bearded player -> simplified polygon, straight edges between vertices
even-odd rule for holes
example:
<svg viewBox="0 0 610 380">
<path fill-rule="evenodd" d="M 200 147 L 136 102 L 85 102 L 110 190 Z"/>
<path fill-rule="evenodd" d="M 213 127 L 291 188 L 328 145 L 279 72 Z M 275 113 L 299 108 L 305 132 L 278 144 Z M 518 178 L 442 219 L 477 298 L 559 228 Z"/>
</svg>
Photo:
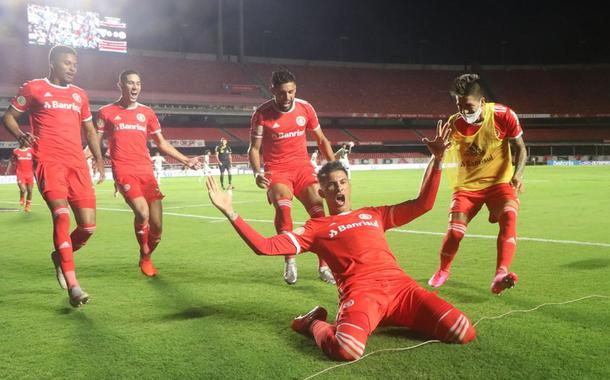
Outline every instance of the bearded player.
<svg viewBox="0 0 610 380">
<path fill-rule="evenodd" d="M 19 148 L 15 148 L 12 153 L 12 158 L 15 163 L 17 183 L 20 194 L 20 205 L 24 206 L 25 204 L 24 211 L 29 212 L 31 208 L 32 191 L 34 182 L 33 163 L 33 149 L 22 144 L 21 143 Z"/>
<path fill-rule="evenodd" d="M 296 81 L 294 75 L 286 70 L 273 72 L 271 80 L 271 91 L 274 97 L 257 108 L 251 119 L 251 138 L 249 152 L 249 160 L 254 173 L 257 186 L 267 190 L 268 199 L 275 207 L 274 225 L 278 234 L 292 231 L 293 225 L 291 214 L 292 200 L 295 195 L 301 203 L 312 218 L 324 216 L 323 202 L 318 193 L 319 186 L 316 179 L 315 168 L 308 155 L 306 130 L 314 135 L 319 150 L 328 161 L 334 161 L 334 156 L 330 143 L 323 133 L 314 108 L 306 101 L 296 98 Z M 285 255 L 284 281 L 291 285 L 297 282 L 297 267 L 294 255 Z M 335 283 L 327 264 L 320 257 L 319 262 L 319 278 L 326 282 Z M 261 147 L 264 164 L 264 173 L 261 169 Z"/>
<path fill-rule="evenodd" d="M 469 223 L 476 215 L 485 203 L 489 211 L 489 222 L 499 224 L 499 232 L 497 240 L 497 258 L 494 278 L 491 284 L 491 293 L 498 294 L 515 286 L 519 276 L 509 270 L 515 253 L 517 236 L 516 227 L 519 204 L 518 195 L 523 189 L 522 177 L 527 157 L 527 152 L 522 136 L 523 132 L 516 114 L 509 108 L 504 105 L 486 102 L 479 77 L 475 74 L 464 74 L 454 80 L 452 94 L 456 101 L 458 112 L 449 118 L 448 122 L 452 129 L 452 133 L 450 137 L 452 146 L 447 155 L 448 171 L 452 179 L 454 191 L 450 207 L 449 226 L 440 251 L 440 268 L 430 279 L 428 284 L 433 287 L 441 287 L 449 277 L 451 265 Z M 511 147 L 515 154 L 515 167 L 512 166 Z"/>
<path fill-rule="evenodd" d="M 61 287 L 68 290 L 70 304 L 74 307 L 78 307 L 88 302 L 90 297 L 81 287 L 76 277 L 73 252 L 84 246 L 95 230 L 96 200 L 93 186 L 81 144 L 81 127 L 84 129 L 87 141 L 93 155 L 97 170 L 100 174 L 98 184 L 104 180 L 103 160 L 93 124 L 86 91 L 71 84 L 77 71 L 77 55 L 75 50 L 66 46 L 55 46 L 50 50 L 49 59 L 50 70 L 48 78 L 30 80 L 22 86 L 3 117 L 4 125 L 17 139 L 21 146 L 33 147 L 37 183 L 40 191 L 51 212 L 53 219 L 53 238 L 55 250 L 51 255 L 55 268 L 58 281 Z M 26 111 L 30 111 L 30 121 L 32 132 L 21 132 L 16 119 Z M 73 211 L 77 226 L 70 234 L 70 215 L 68 204 Z"/>
<path fill-rule="evenodd" d="M 330 216 L 309 219 L 303 228 L 269 238 L 263 237 L 244 221 L 233 209 L 230 195 L 221 192 L 213 179 L 208 179 L 208 191 L 211 201 L 231 222 L 244 241 L 259 255 L 281 255 L 311 251 L 323 257 L 329 265 L 337 281 L 340 305 L 335 323 L 326 323 L 327 311 L 319 306 L 303 316 L 294 319 L 291 326 L 293 330 L 313 338 L 326 355 L 333 359 L 346 361 L 357 360 L 363 355 L 368 337 L 380 325 L 406 327 L 427 337 L 449 343 L 467 343 L 476 338 L 476 332 L 470 320 L 460 311 L 433 293 L 425 290 L 401 269 L 389 247 L 385 235 L 386 230 L 403 225 L 425 213 L 433 207 L 440 181 L 443 155 L 448 145 L 445 141 L 450 131 L 446 124 L 442 129 L 439 121 L 437 136 L 433 141 L 424 140 L 433 156 L 426 170 L 418 198 L 390 206 L 368 207 L 351 210 L 351 187 L 346 170 L 340 162 L 330 162 L 323 166 L 318 173 L 320 195 L 326 201 Z"/>
<path fill-rule="evenodd" d="M 197 158 L 190 159 L 176 150 L 164 137 L 157 117 L 152 109 L 137 102 L 142 87 L 140 74 L 134 70 L 125 70 L 120 74 L 118 85 L 121 92 L 120 100 L 100 108 L 97 123 L 98 136 L 101 141 L 104 135 L 108 136 L 113 174 L 117 187 L 134 213 L 134 230 L 140 253 L 139 267 L 144 275 L 152 277 L 158 273 L 152 262 L 151 257 L 161 239 L 162 229 L 162 200 L 164 196 L 160 190 L 151 166 L 151 159 L 147 145 L 148 136 L 152 137 L 159 151 L 174 158 L 191 168 L 195 169 L 199 166 Z"/>
</svg>

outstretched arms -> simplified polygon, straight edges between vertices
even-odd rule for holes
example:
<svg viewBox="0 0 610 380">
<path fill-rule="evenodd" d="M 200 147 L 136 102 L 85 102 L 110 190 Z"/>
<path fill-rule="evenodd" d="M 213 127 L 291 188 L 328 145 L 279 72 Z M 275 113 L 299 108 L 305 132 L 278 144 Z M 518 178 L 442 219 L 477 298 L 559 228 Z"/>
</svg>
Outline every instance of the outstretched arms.
<svg viewBox="0 0 610 380">
<path fill-rule="evenodd" d="M 301 247 L 296 238 L 292 233 L 286 233 L 267 238 L 263 236 L 255 230 L 236 213 L 233 208 L 231 192 L 224 192 L 220 190 L 214 178 L 210 176 L 207 178 L 206 185 L 209 197 L 212 203 L 217 208 L 229 219 L 235 229 L 241 237 L 257 255 L 293 255 L 301 252 Z"/>
</svg>

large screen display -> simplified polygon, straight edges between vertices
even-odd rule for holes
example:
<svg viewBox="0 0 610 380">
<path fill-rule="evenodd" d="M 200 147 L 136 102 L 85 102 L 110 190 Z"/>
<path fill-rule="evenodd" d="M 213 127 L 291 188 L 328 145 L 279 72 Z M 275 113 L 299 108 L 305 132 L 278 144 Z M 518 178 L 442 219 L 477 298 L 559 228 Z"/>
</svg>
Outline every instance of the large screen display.
<svg viewBox="0 0 610 380">
<path fill-rule="evenodd" d="M 74 48 L 80 48 L 127 53 L 127 28 L 120 18 L 103 16 L 95 12 L 71 10 L 57 7 L 33 4 L 27 4 L 28 30 L 28 42 L 32 44 L 53 46 L 58 44 L 70 46 Z"/>
</svg>

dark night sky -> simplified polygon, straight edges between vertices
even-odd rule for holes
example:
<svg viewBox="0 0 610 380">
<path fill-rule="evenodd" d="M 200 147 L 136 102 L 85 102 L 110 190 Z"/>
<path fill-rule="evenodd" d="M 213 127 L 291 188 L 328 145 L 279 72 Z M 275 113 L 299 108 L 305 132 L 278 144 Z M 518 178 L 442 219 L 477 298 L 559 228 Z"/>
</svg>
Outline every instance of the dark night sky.
<svg viewBox="0 0 610 380">
<path fill-rule="evenodd" d="M 425 1 L 351 0 L 245 0 L 245 52 L 249 55 L 304 59 L 339 60 L 342 40 L 344 60 L 362 62 L 413 63 L 452 64 L 462 65 L 477 62 L 483 64 L 543 64 L 610 63 L 610 38 L 608 14 L 597 5 L 579 2 L 522 1 Z M 97 11 L 105 15 L 118 15 L 127 20 L 130 48 L 216 53 L 217 0 L 109 0 L 103 1 L 81 0 L 50 0 L 33 2 Z M 225 53 L 237 54 L 238 0 L 224 0 Z M 21 1 L 0 0 L 0 17 L 4 16 L 2 32 L 24 35 L 25 11 L 10 10 Z M 7 26 L 6 15 L 13 15 L 14 24 Z M 22 0 L 19 8 L 26 8 Z"/>
</svg>

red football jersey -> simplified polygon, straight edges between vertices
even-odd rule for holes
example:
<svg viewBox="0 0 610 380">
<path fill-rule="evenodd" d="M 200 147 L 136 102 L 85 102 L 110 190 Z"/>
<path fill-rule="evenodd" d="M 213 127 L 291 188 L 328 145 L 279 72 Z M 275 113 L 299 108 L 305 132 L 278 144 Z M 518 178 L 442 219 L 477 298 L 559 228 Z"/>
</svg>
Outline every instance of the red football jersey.
<svg viewBox="0 0 610 380">
<path fill-rule="evenodd" d="M 18 95 L 12 99 L 11 106 L 19 112 L 30 111 L 30 122 L 32 133 L 39 138 L 33 147 L 33 153 L 36 160 L 44 162 L 58 162 L 73 166 L 86 166 L 85 160 L 81 143 L 81 126 L 83 122 L 91 119 L 88 96 L 84 90 L 71 84 L 64 86 L 54 85 L 45 77 L 27 82 L 19 89 Z"/>
<path fill-rule="evenodd" d="M 508 107 L 501 104 L 495 103 L 494 106 L 494 120 L 496 131 L 498 138 L 503 139 L 507 136 L 510 138 L 519 138 L 523 133 L 519 120 L 515 112 Z M 462 135 L 469 136 L 474 135 L 480 127 L 480 125 L 472 124 L 467 123 L 461 116 L 454 122 L 457 129 Z"/>
<path fill-rule="evenodd" d="M 100 108 L 96 124 L 99 133 L 105 133 L 108 138 L 108 143 L 112 165 L 115 170 L 135 172 L 144 171 L 152 171 L 150 154 L 147 146 L 147 142 L 149 134 L 161 133 L 161 127 L 156 115 L 151 108 L 138 103 L 134 108 L 124 108 L 117 103 L 113 103 Z"/>
<path fill-rule="evenodd" d="M 13 157 L 15 161 L 16 165 L 16 173 L 18 176 L 29 175 L 33 175 L 33 150 L 30 148 L 21 149 L 17 148 L 13 150 Z"/>
<path fill-rule="evenodd" d="M 314 108 L 306 101 L 299 99 L 294 100 L 292 108 L 288 112 L 283 112 L 278 109 L 273 98 L 257 108 L 252 117 L 251 124 L 251 135 L 255 138 L 262 138 L 263 159 L 265 171 L 282 170 L 287 170 L 307 164 L 311 165 L 307 149 L 307 141 L 306 130 L 314 130 L 321 128 Z M 262 135 L 258 134 L 256 130 L 262 127 Z"/>
</svg>

